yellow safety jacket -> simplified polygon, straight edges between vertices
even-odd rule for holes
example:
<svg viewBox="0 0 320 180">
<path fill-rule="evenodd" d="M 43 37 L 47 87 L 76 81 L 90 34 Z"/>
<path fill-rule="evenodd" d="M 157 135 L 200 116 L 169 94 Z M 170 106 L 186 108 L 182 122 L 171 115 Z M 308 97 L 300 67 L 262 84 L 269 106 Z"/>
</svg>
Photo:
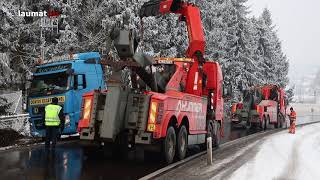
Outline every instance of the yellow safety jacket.
<svg viewBox="0 0 320 180">
<path fill-rule="evenodd" d="M 45 125 L 48 126 L 58 126 L 60 125 L 60 121 L 59 114 L 62 108 L 58 105 L 57 105 L 50 104 L 45 107 Z"/>
</svg>

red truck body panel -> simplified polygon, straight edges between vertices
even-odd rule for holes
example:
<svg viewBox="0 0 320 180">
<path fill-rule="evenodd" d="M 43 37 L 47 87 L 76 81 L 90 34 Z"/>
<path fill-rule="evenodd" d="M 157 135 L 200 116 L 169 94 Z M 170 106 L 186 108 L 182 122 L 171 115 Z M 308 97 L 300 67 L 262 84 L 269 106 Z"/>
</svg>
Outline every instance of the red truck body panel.
<svg viewBox="0 0 320 180">
<path fill-rule="evenodd" d="M 184 118 L 187 118 L 189 123 L 189 128 L 190 134 L 206 134 L 206 122 L 207 100 L 204 98 L 200 97 L 180 92 L 174 91 L 168 91 L 165 95 L 153 92 L 145 92 L 148 94 L 152 94 L 152 101 L 160 101 L 164 103 L 163 116 L 162 120 L 158 120 L 153 136 L 155 138 L 161 138 L 165 137 L 168 125 L 171 119 L 174 118 L 177 120 L 176 126 L 179 127 Z"/>
</svg>

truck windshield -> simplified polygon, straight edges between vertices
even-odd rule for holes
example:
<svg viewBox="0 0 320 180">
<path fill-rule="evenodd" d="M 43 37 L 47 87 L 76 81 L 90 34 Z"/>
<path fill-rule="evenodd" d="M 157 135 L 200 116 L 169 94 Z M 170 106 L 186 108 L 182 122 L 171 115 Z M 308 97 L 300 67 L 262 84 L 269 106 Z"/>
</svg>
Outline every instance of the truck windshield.
<svg viewBox="0 0 320 180">
<path fill-rule="evenodd" d="M 46 75 L 34 76 L 34 78 L 31 84 L 30 91 L 30 95 L 34 96 L 39 95 L 49 95 L 62 93 L 66 91 L 69 87 L 68 86 L 68 75 L 64 72 L 62 73 L 58 73 Z"/>
</svg>

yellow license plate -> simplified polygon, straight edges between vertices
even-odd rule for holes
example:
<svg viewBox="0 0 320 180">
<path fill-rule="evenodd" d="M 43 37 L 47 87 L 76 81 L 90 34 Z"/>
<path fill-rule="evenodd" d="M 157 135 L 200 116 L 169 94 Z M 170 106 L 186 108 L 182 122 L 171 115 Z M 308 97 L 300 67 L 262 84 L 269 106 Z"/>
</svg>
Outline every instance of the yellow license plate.
<svg viewBox="0 0 320 180">
<path fill-rule="evenodd" d="M 45 98 L 31 99 L 30 101 L 30 105 L 35 105 L 50 104 L 52 102 L 52 98 L 53 98 L 55 97 L 51 97 L 49 98 Z M 59 101 L 59 103 L 61 103 L 65 102 L 65 96 L 57 96 L 57 97 Z"/>
</svg>

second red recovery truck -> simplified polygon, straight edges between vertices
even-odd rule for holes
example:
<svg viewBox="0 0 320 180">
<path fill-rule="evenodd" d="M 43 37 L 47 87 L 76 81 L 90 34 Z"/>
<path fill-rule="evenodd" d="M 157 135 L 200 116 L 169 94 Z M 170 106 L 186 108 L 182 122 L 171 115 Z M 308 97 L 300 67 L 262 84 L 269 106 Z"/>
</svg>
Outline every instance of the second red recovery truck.
<svg viewBox="0 0 320 180">
<path fill-rule="evenodd" d="M 283 89 L 275 85 L 267 85 L 260 87 L 253 87 L 249 90 L 245 90 L 243 93 L 243 102 L 233 104 L 232 109 L 232 124 L 238 124 L 244 122 L 247 127 L 256 126 L 254 127 L 259 127 L 265 131 L 269 125 L 273 125 L 276 128 L 281 128 L 287 125 L 285 120 L 286 114 L 286 108 L 285 93 Z"/>
</svg>

